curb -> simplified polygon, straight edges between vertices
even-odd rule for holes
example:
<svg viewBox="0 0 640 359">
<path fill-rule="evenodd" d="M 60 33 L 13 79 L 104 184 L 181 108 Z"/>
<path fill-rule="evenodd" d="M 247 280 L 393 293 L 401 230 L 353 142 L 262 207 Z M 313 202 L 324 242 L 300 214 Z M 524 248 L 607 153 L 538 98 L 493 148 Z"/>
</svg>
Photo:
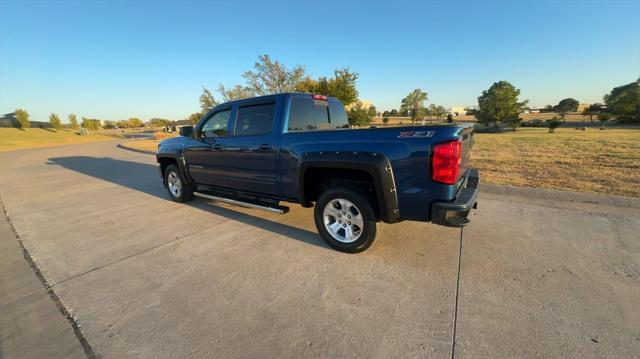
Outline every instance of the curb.
<svg viewBox="0 0 640 359">
<path fill-rule="evenodd" d="M 579 192 L 557 190 L 522 187 L 518 187 L 506 185 L 487 184 L 481 183 L 479 188 L 480 192 L 502 195 L 506 195 L 527 197 L 541 199 L 592 204 L 603 205 L 618 207 L 640 208 L 640 198 L 611 195 L 595 193 Z"/>
<path fill-rule="evenodd" d="M 138 149 L 129 147 L 122 144 L 117 144 L 116 147 L 126 150 L 145 154 L 154 155 L 157 153 L 155 152 L 144 150 Z"/>
</svg>

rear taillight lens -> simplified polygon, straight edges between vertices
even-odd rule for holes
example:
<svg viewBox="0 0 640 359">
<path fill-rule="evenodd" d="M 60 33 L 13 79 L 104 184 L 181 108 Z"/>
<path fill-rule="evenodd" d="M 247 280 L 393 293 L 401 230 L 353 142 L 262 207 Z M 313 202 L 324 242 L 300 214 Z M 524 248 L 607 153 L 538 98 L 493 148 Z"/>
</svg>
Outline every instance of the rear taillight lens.
<svg viewBox="0 0 640 359">
<path fill-rule="evenodd" d="M 328 97 L 324 95 L 313 94 L 312 97 L 314 100 L 327 101 L 328 99 Z"/>
<path fill-rule="evenodd" d="M 434 145 L 432 160 L 432 179 L 436 182 L 447 184 L 456 184 L 459 175 L 462 153 L 461 141 L 455 140 L 450 142 L 442 143 Z"/>
</svg>

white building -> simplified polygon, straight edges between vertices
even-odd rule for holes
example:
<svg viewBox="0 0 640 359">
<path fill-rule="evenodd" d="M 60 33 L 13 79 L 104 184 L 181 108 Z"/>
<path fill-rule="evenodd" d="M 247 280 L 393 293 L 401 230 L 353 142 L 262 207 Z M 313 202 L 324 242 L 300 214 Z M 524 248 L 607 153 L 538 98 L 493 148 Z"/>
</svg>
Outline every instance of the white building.
<svg viewBox="0 0 640 359">
<path fill-rule="evenodd" d="M 454 107 L 448 108 L 447 111 L 448 113 L 453 115 L 456 116 L 467 115 L 465 107 L 457 106 Z"/>
</svg>

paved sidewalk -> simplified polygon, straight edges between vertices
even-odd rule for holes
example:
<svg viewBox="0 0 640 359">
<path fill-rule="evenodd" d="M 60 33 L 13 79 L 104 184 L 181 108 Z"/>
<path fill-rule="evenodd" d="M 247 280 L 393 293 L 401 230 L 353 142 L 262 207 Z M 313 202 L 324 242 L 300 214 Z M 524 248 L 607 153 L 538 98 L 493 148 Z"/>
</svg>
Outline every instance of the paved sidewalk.
<svg viewBox="0 0 640 359">
<path fill-rule="evenodd" d="M 0 218 L 0 359 L 7 359 L 17 358 L 21 359 L 36 358 L 86 358 L 82 345 L 74 334 L 73 329 L 69 322 L 63 315 L 47 292 L 23 255 L 22 249 L 3 212 L 0 212 L 4 218 Z"/>
</svg>

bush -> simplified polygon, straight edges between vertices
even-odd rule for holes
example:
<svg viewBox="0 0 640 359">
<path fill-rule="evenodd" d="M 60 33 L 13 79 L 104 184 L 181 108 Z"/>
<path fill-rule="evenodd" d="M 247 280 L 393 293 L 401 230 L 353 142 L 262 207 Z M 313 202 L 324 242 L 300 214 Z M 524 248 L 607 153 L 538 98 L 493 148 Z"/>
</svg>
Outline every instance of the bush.
<svg viewBox="0 0 640 359">
<path fill-rule="evenodd" d="M 560 126 L 561 122 L 561 120 L 556 116 L 555 116 L 550 120 L 548 120 L 549 133 L 555 133 L 555 129 Z"/>
<path fill-rule="evenodd" d="M 14 113 L 18 122 L 19 122 L 20 128 L 25 129 L 30 127 L 29 114 L 26 110 L 20 109 L 15 109 Z"/>
<path fill-rule="evenodd" d="M 61 129 L 62 128 L 62 124 L 60 119 L 58 115 L 54 113 L 51 113 L 49 117 L 49 121 L 52 127 L 57 131 Z"/>
<path fill-rule="evenodd" d="M 491 126 L 487 124 L 478 124 L 474 125 L 473 130 L 476 133 L 499 133 L 504 132 L 502 128 L 498 126 Z"/>
</svg>

